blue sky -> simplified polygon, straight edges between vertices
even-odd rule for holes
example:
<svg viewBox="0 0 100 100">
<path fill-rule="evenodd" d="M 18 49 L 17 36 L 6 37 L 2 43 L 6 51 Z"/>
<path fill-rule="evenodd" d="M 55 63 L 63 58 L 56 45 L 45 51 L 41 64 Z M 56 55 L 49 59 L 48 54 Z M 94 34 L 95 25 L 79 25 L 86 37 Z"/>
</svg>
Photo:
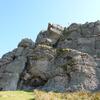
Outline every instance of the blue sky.
<svg viewBox="0 0 100 100">
<path fill-rule="evenodd" d="M 0 0 L 0 57 L 7 52 L 12 50 L 17 47 L 17 45 L 20 41 L 23 38 L 27 38 L 25 37 L 31 38 L 34 42 L 36 38 L 36 37 L 40 30 L 45 29 L 47 28 L 48 22 L 56 23 L 64 26 L 68 26 L 69 25 L 73 22 L 82 23 L 93 21 L 100 20 L 100 0 Z"/>
</svg>

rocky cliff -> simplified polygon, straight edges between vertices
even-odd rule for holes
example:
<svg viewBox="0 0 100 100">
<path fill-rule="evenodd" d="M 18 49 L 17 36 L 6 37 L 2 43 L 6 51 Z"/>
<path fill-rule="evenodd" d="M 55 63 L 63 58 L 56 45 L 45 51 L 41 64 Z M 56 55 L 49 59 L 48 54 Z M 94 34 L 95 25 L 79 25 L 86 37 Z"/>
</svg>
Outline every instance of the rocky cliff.
<svg viewBox="0 0 100 100">
<path fill-rule="evenodd" d="M 0 62 L 0 90 L 15 90 L 20 89 L 22 90 L 39 89 L 50 91 L 57 91 L 61 92 L 68 91 L 96 91 L 100 90 L 100 38 L 100 21 L 96 21 L 96 22 L 87 23 L 83 24 L 78 24 L 74 23 L 72 24 L 68 27 L 63 27 L 59 25 L 49 23 L 48 26 L 47 30 L 43 31 L 41 31 L 38 35 L 35 43 L 30 39 L 25 38 L 19 43 L 17 48 L 6 54 L 1 57 Z"/>
</svg>

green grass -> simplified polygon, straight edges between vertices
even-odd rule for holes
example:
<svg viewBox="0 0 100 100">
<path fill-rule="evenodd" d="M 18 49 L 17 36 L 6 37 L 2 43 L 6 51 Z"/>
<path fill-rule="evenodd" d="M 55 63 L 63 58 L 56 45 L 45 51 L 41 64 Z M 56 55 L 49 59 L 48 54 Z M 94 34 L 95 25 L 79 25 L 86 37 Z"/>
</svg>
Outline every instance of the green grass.
<svg viewBox="0 0 100 100">
<path fill-rule="evenodd" d="M 95 93 L 85 92 L 81 92 L 67 93 L 60 93 L 52 92 L 48 92 L 36 90 L 34 92 L 32 91 L 1 91 L 0 94 L 0 100 L 100 100 L 100 92 Z"/>
<path fill-rule="evenodd" d="M 33 92 L 23 91 L 1 91 L 0 94 L 0 100 L 34 100 L 34 97 Z"/>
</svg>

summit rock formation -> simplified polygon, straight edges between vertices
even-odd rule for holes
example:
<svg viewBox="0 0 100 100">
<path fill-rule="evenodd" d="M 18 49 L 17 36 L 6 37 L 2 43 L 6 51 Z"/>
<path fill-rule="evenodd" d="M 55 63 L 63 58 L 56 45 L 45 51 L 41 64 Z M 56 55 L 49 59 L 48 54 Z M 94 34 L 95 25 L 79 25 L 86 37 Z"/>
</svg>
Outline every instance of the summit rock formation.
<svg viewBox="0 0 100 100">
<path fill-rule="evenodd" d="M 23 90 L 42 89 L 40 90 L 53 91 L 63 92 L 68 91 L 99 91 L 100 89 L 100 21 L 96 21 L 96 22 L 87 23 L 83 24 L 78 24 L 74 23 L 69 26 L 70 27 L 63 27 L 59 25 L 49 23 L 48 26 L 47 30 L 44 31 L 40 31 L 40 32 L 37 37 L 36 42 L 34 42 L 30 39 L 26 38 L 21 40 L 16 49 L 15 49 L 10 52 L 9 52 L 2 56 L 0 60 L 0 90 L 16 90 L 18 89 Z"/>
</svg>

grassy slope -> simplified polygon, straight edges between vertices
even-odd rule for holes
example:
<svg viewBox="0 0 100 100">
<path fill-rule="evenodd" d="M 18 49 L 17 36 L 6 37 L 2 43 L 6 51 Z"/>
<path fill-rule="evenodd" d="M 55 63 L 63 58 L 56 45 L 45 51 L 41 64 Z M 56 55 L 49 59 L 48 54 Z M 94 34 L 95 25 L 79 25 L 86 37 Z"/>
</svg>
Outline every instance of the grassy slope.
<svg viewBox="0 0 100 100">
<path fill-rule="evenodd" d="M 34 92 L 22 91 L 6 91 L 0 92 L 0 100 L 100 100 L 100 93 L 90 93 L 86 92 L 88 93 L 82 92 L 68 93 L 62 93 L 48 92 L 41 91 L 35 90 Z"/>
</svg>

